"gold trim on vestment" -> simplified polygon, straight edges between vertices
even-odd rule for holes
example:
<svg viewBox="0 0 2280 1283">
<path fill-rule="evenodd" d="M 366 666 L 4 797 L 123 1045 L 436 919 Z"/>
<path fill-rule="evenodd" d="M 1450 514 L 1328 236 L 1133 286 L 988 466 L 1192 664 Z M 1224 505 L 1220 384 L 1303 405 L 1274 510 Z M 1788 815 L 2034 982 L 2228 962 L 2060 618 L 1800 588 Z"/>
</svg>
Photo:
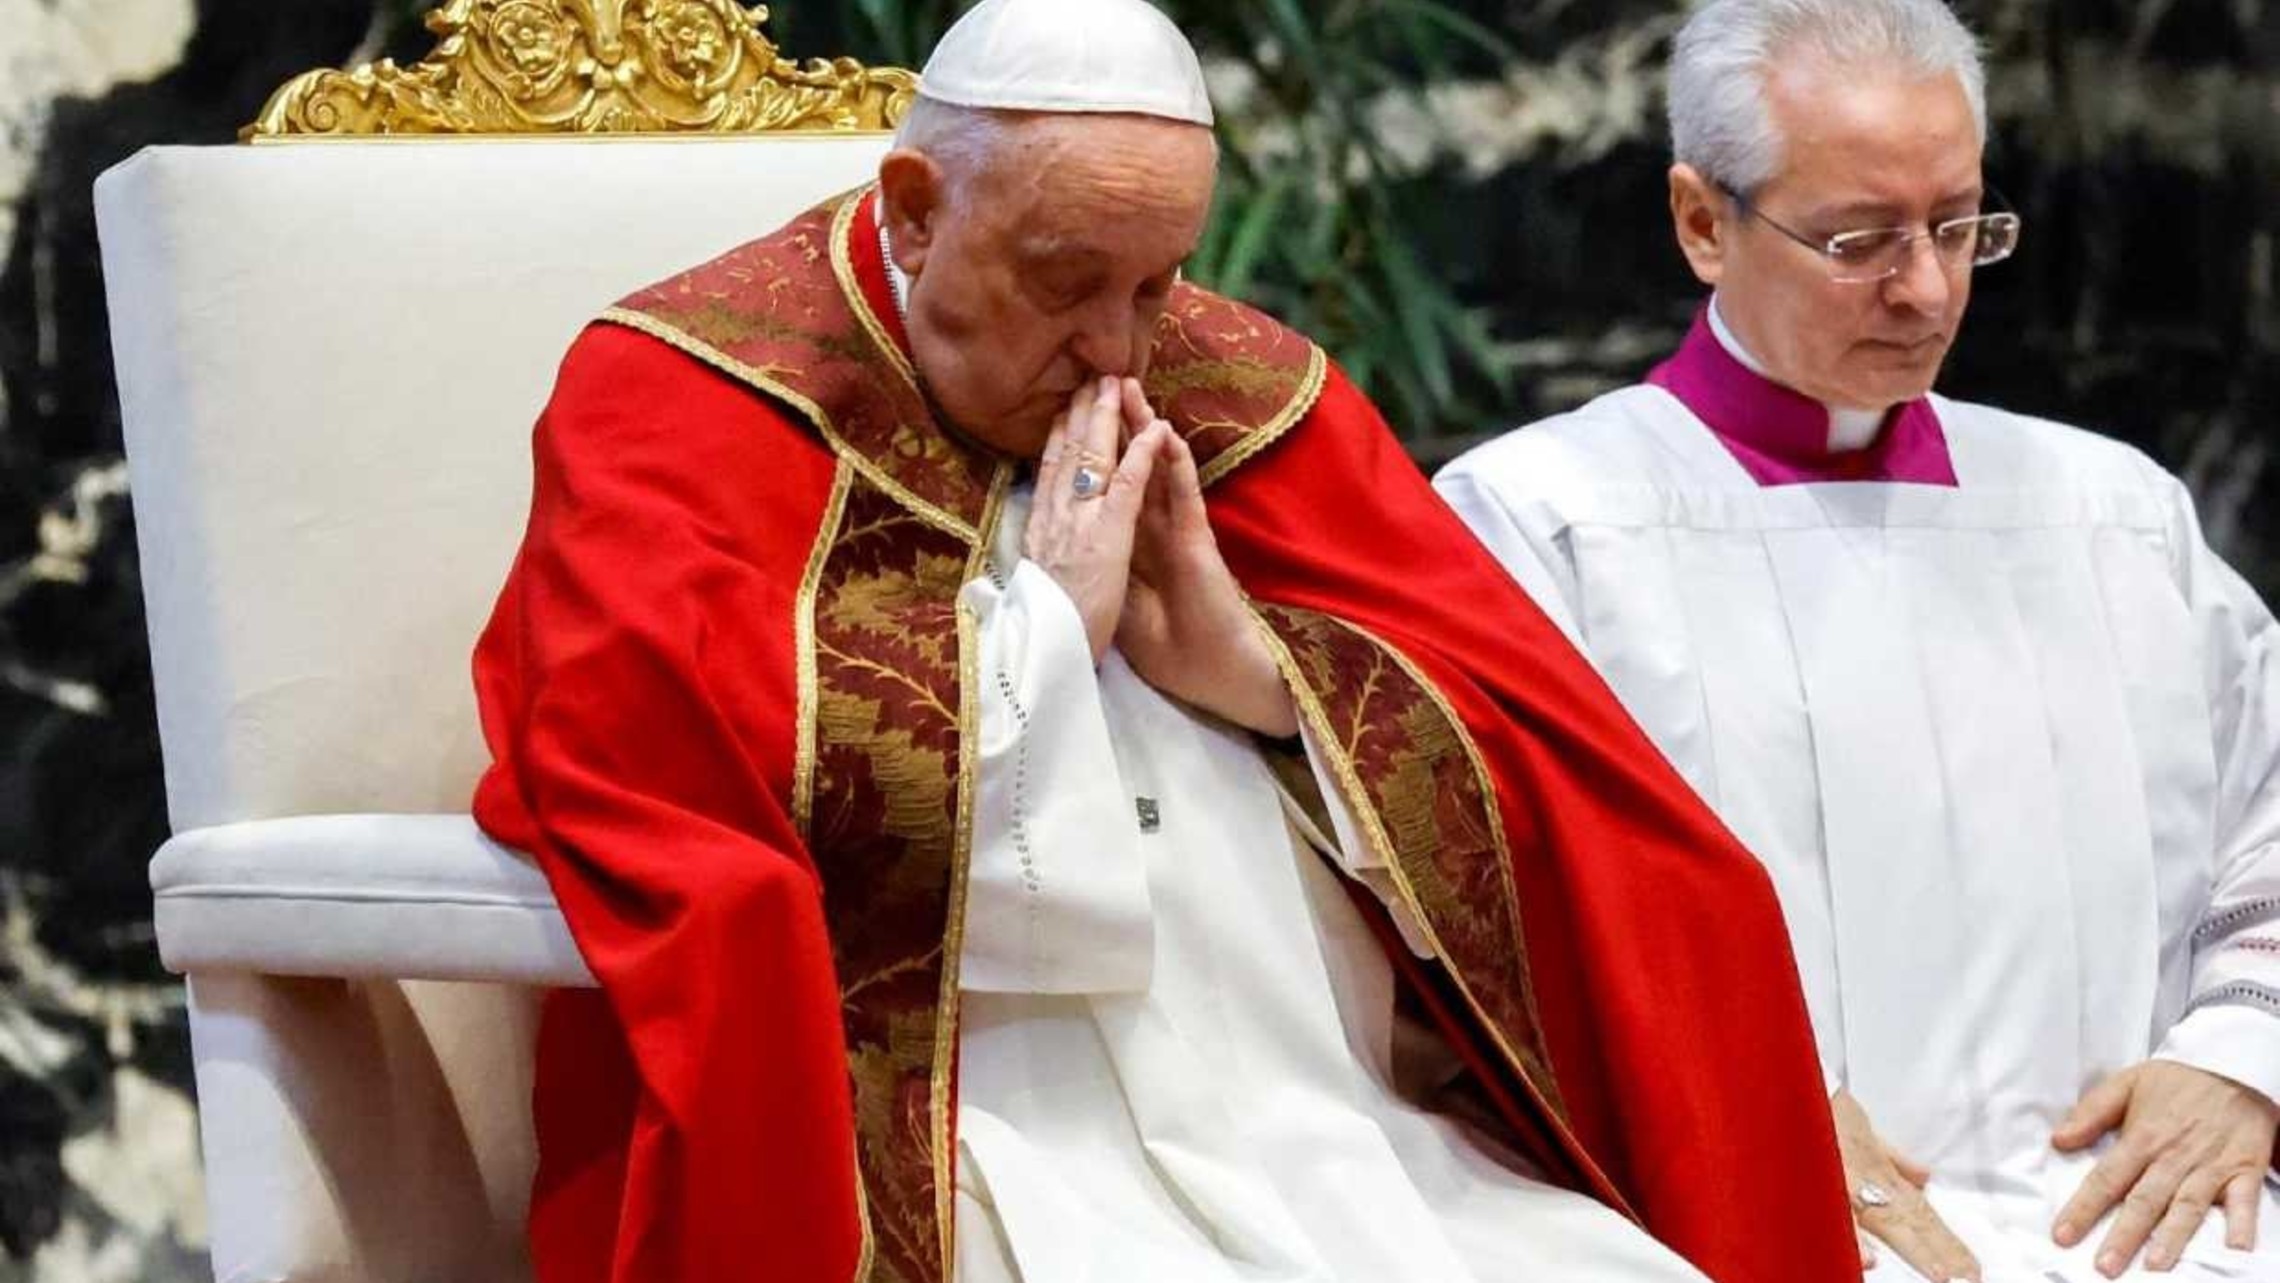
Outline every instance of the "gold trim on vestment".
<svg viewBox="0 0 2280 1283">
<path fill-rule="evenodd" d="M 793 810 L 795 825 L 804 843 L 811 837 L 814 780 L 817 759 L 816 738 L 820 697 L 815 618 L 819 586 L 842 525 L 855 474 L 845 456 L 835 455 L 834 483 L 803 576 L 795 608 L 795 653 L 797 692 L 797 708 Z"/>
<path fill-rule="evenodd" d="M 918 373 L 910 359 L 892 338 L 881 319 L 875 313 L 856 273 L 852 247 L 852 226 L 864 202 L 875 198 L 878 188 L 874 183 L 844 201 L 834 218 L 829 237 L 833 270 L 850 309 L 866 333 L 924 403 L 925 395 Z M 883 263 L 883 271 L 893 272 L 892 263 Z M 877 217 L 883 220 L 883 207 Z"/>
<path fill-rule="evenodd" d="M 1519 1055 L 1455 963 L 1406 871 L 1400 849 L 1393 843 L 1359 773 L 1344 750 L 1326 708 L 1304 676 L 1294 653 L 1254 605 L 1247 602 L 1256 627 L 1265 639 L 1320 750 L 1328 756 L 1337 785 L 1391 878 L 1415 926 L 1422 932 L 1440 965 L 1544 1118 L 1591 1177 L 1616 1199 L 1613 1209 L 1637 1223 L 1640 1218 L 1586 1150 L 1526 1070 L 1527 1060 Z M 1506 887 L 1511 887 L 1509 857 L 1490 779 L 1474 745 L 1438 690 L 1397 647 L 1336 616 L 1319 616 L 1379 648 L 1420 685 L 1457 730 L 1482 787 Z"/>
<path fill-rule="evenodd" d="M 836 454 L 863 475 L 863 479 L 906 508 L 921 521 L 970 544 L 978 537 L 972 525 L 914 494 L 886 473 L 874 460 L 847 444 L 821 406 L 778 380 L 683 331 L 643 313 L 620 307 L 606 309 L 597 319 L 636 330 L 668 344 L 785 402 L 806 417 Z"/>
<path fill-rule="evenodd" d="M 1312 410 L 1319 399 L 1327 380 L 1328 362 L 1325 352 L 1317 345 L 1311 347 L 1307 374 L 1290 403 L 1269 422 L 1248 433 L 1198 471 L 1201 487 L 1208 488 L 1276 442 Z"/>
<path fill-rule="evenodd" d="M 855 1143 L 856 1161 L 854 1169 L 861 1240 L 859 1259 L 850 1283 L 870 1283 L 876 1264 L 877 1244 L 870 1211 L 870 1199 L 867 1180 L 862 1170 L 860 1133 L 851 1131 L 850 1136 Z"/>
<path fill-rule="evenodd" d="M 960 661 L 960 744 L 958 809 L 943 956 L 931 1090 L 937 1206 L 944 1264 L 943 1280 L 955 1280 L 955 1097 L 953 1077 L 962 1004 L 960 973 L 978 788 L 978 637 L 975 617 L 961 600 L 957 608 Z M 963 582 L 969 584 L 986 572 L 997 527 L 1015 471 L 1010 463 L 1001 463 L 994 473 L 982 514 L 981 532 L 966 567 Z"/>
<path fill-rule="evenodd" d="M 973 763 L 975 701 L 977 633 L 973 613 L 961 602 L 956 610 L 960 652 L 960 752 L 958 812 L 938 1000 L 930 1103 L 937 1226 L 945 1281 L 955 1279 L 955 1110 L 954 1073 L 961 1008 L 960 968 L 972 846 L 973 810 L 977 771 Z"/>
<path fill-rule="evenodd" d="M 816 737 L 820 687 L 816 648 L 815 612 L 820 581 L 839 537 L 856 475 L 844 458 L 835 455 L 833 484 L 803 576 L 795 607 L 795 651 L 797 702 L 793 807 L 795 824 L 804 844 L 810 840 L 814 784 L 817 758 Z M 869 1283 L 875 1266 L 877 1245 L 871 1214 L 868 1182 L 862 1169 L 860 1133 L 850 1132 L 856 1153 L 854 1171 L 860 1234 L 859 1258 L 850 1283 Z"/>
</svg>

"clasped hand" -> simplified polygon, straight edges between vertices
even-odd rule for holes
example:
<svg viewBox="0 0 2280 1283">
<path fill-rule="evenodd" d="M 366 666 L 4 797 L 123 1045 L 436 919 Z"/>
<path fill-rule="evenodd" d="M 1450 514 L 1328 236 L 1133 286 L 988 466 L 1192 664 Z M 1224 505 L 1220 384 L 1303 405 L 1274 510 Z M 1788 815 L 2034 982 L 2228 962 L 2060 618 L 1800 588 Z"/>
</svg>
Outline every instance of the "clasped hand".
<svg viewBox="0 0 2280 1283">
<path fill-rule="evenodd" d="M 1056 423 L 1039 460 L 1035 498 L 1024 539 L 1024 555 L 1051 576 L 1076 605 L 1097 663 L 1113 643 L 1143 680 L 1168 695 L 1253 731 L 1284 738 L 1297 732 L 1297 712 L 1267 642 L 1217 548 L 1206 514 L 1198 468 L 1186 442 L 1149 407 L 1138 380 L 1105 378 L 1078 390 Z"/>
</svg>

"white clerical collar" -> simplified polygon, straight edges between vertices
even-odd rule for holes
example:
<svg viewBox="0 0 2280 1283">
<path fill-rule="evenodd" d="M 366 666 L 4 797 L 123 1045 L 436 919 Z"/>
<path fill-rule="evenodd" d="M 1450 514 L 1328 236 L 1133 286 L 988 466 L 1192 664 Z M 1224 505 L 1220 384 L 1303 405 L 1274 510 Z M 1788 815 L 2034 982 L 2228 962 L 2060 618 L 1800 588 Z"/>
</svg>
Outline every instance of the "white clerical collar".
<svg viewBox="0 0 2280 1283">
<path fill-rule="evenodd" d="M 909 277 L 899 266 L 894 257 L 886 221 L 884 216 L 883 201 L 874 195 L 874 214 L 878 229 L 878 240 L 891 291 L 899 318 L 906 327 L 909 323 L 908 304 Z"/>
<path fill-rule="evenodd" d="M 1822 403 L 1829 416 L 1828 450 L 1832 453 L 1848 453 L 1864 449 L 1875 441 L 1889 416 L 1889 409 L 1870 410 L 1835 407 Z M 1724 320 L 1715 292 L 1708 305 L 1708 320 L 1713 335 L 1728 354 L 1750 371 L 1762 378 L 1773 379 L 1765 367 L 1751 355 Z"/>
</svg>

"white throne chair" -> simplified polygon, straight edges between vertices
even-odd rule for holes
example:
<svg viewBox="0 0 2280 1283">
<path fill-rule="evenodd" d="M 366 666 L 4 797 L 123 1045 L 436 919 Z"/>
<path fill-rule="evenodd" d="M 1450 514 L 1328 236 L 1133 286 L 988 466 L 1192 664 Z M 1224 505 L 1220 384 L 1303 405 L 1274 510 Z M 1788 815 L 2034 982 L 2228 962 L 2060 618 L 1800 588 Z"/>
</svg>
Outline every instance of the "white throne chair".
<svg viewBox="0 0 2280 1283">
<path fill-rule="evenodd" d="M 526 858 L 485 841 L 464 811 L 486 758 L 475 717 L 468 658 L 520 537 L 529 491 L 528 435 L 564 350 L 586 319 L 627 292 L 741 243 L 870 176 L 915 82 L 906 72 L 783 62 L 735 0 L 589 1 L 540 7 L 476 0 L 437 11 L 438 52 L 414 67 L 311 73 L 280 90 L 241 146 L 150 148 L 101 177 L 96 192 L 174 836 L 152 861 L 158 943 L 167 966 L 188 976 L 215 1273 L 220 1283 L 507 1283 L 530 1275 L 522 1232 L 535 1157 L 528 1103 L 538 1000 L 546 987 L 592 984 L 542 877 Z"/>
</svg>

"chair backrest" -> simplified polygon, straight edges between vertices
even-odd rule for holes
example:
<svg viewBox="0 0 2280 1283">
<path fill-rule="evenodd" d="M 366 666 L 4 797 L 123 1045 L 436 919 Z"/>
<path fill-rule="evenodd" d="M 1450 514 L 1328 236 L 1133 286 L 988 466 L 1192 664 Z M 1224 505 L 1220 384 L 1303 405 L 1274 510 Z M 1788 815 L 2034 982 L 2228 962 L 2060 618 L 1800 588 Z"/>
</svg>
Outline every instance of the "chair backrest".
<svg viewBox="0 0 2280 1283">
<path fill-rule="evenodd" d="M 138 532 L 171 819 L 177 831 L 225 822 L 333 812 L 462 812 L 484 762 L 467 662 L 520 536 L 530 481 L 528 435 L 567 343 L 593 314 L 629 291 L 761 234 L 874 173 L 885 136 L 834 134 L 711 139 L 349 141 L 145 150 L 98 181 L 97 202 Z"/>
<path fill-rule="evenodd" d="M 350 812 L 463 812 L 485 760 L 473 704 L 468 658 L 522 533 L 530 482 L 528 437 L 566 345 L 595 312 L 637 287 L 709 258 L 870 177 L 887 142 L 873 134 L 655 140 L 364 141 L 146 150 L 99 180 L 97 201 L 148 613 L 169 806 L 176 831 L 240 821 Z M 304 980 L 203 973 L 190 986 L 215 1269 L 220 1283 L 514 1283 L 529 1276 L 521 1239 L 535 1157 L 528 1111 L 537 993 L 496 985 Z"/>
</svg>

